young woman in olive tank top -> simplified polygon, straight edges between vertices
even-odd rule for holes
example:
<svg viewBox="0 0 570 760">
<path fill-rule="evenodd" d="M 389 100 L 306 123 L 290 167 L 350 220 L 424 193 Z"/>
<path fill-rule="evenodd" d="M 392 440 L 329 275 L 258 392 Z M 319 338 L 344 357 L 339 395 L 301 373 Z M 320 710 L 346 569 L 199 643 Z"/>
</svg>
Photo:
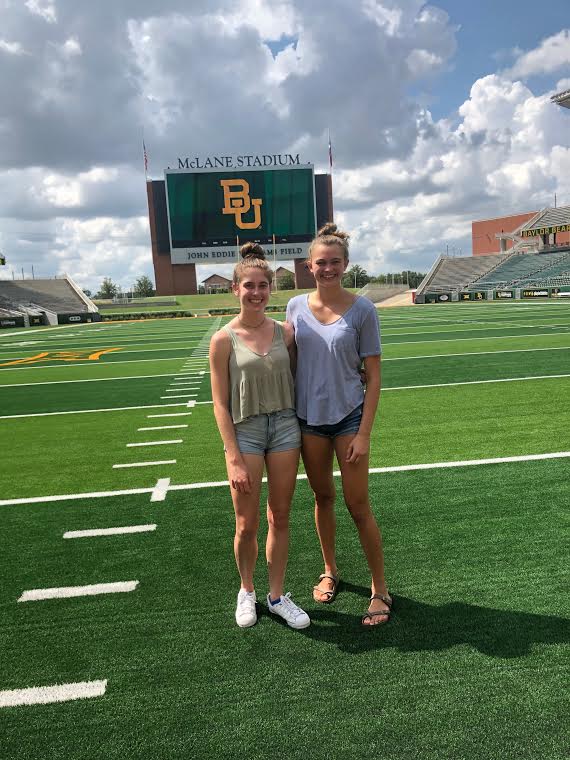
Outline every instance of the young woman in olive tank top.
<svg viewBox="0 0 570 760">
<path fill-rule="evenodd" d="M 243 260 L 234 269 L 233 292 L 239 299 L 241 313 L 213 336 L 210 346 L 211 383 L 215 417 L 224 446 L 226 464 L 236 522 L 234 551 L 241 582 L 235 616 L 238 625 L 245 628 L 254 625 L 257 620 L 254 572 L 258 552 L 257 535 L 260 517 L 260 494 L 264 465 L 267 471 L 268 484 L 266 557 L 269 577 L 268 611 L 284 619 L 291 628 L 306 628 L 311 623 L 308 615 L 291 600 L 290 594 L 284 594 L 284 580 L 287 562 L 289 537 L 289 516 L 299 460 L 301 437 L 295 410 L 294 385 L 290 364 L 294 356 L 294 336 L 290 325 L 276 322 L 265 315 L 273 276 L 265 260 L 265 254 L 260 245 L 248 243 L 241 248 Z"/>
</svg>

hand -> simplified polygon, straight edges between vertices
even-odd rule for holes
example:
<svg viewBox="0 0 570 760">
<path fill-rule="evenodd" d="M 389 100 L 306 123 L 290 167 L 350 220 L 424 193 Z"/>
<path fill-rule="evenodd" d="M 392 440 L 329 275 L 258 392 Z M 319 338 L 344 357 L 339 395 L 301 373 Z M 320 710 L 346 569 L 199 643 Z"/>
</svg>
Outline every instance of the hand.
<svg viewBox="0 0 570 760">
<path fill-rule="evenodd" d="M 228 463 L 228 474 L 231 487 L 241 493 L 247 494 L 251 493 L 252 485 L 250 475 L 242 459 L 241 462 Z"/>
<path fill-rule="evenodd" d="M 346 461 L 352 463 L 358 463 L 361 457 L 368 454 L 370 446 L 370 436 L 358 433 L 357 433 L 347 448 Z"/>
</svg>

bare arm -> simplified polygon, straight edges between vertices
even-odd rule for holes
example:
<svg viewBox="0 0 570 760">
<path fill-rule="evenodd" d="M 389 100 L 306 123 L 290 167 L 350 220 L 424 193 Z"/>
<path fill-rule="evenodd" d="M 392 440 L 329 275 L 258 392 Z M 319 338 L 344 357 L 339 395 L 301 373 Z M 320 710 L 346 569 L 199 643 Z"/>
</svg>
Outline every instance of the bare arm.
<svg viewBox="0 0 570 760">
<path fill-rule="evenodd" d="M 210 373 L 214 414 L 223 443 L 226 454 L 226 463 L 231 487 L 245 493 L 251 492 L 251 480 L 242 455 L 237 444 L 234 425 L 229 409 L 230 392 L 229 379 L 229 362 L 231 343 L 229 335 L 219 330 L 211 339 L 209 356 L 210 362 Z"/>
<path fill-rule="evenodd" d="M 381 356 L 372 356 L 364 358 L 364 367 L 366 375 L 366 391 L 364 401 L 362 418 L 358 432 L 347 449 L 347 461 L 356 463 L 360 457 L 365 455 L 369 452 L 370 444 L 370 437 L 380 397 L 381 383 Z"/>
<path fill-rule="evenodd" d="M 284 333 L 284 338 L 289 354 L 291 370 L 293 377 L 295 377 L 297 360 L 297 349 L 295 340 L 294 327 L 289 323 L 285 321 L 282 325 Z"/>
</svg>

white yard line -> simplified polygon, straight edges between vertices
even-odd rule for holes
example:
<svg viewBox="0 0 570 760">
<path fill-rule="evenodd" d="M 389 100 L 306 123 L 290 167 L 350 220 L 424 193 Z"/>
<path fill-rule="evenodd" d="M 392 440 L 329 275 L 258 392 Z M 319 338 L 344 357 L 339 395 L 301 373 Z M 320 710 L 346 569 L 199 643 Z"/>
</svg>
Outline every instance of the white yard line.
<svg viewBox="0 0 570 760">
<path fill-rule="evenodd" d="M 437 469 L 533 461 L 552 460 L 570 458 L 570 451 L 557 452 L 472 460 L 461 460 L 444 462 L 413 464 L 368 469 L 371 474 Z M 64 494 L 0 500 L 0 506 L 46 503 L 63 501 L 114 497 L 127 495 L 152 494 L 157 486 L 144 488 L 111 491 Z M 202 489 L 206 488 L 228 486 L 229 481 L 216 481 L 214 482 L 202 482 L 170 486 L 168 491 L 178 491 Z M 307 476 L 303 474 L 297 474 L 297 480 L 306 480 Z M 335 471 L 333 476 L 340 477 L 340 471 Z"/>
<path fill-rule="evenodd" d="M 176 464 L 176 459 L 169 460 L 155 461 L 150 461 L 134 463 L 126 463 L 112 465 L 113 469 L 129 468 L 140 467 L 155 466 L 159 465 Z"/>
<path fill-rule="evenodd" d="M 196 398 L 198 394 L 178 394 L 180 395 L 164 396 L 159 397 L 162 399 L 183 398 Z"/>
<path fill-rule="evenodd" d="M 82 586 L 59 587 L 27 590 L 23 592 L 17 601 L 22 602 L 35 601 L 96 595 L 116 593 L 126 593 L 134 591 L 137 587 L 139 583 L 138 581 L 126 581 L 120 582 L 93 584 Z"/>
<path fill-rule="evenodd" d="M 165 501 L 167 493 L 170 486 L 170 478 L 160 478 L 157 482 L 152 492 L 150 501 L 152 502 Z"/>
<path fill-rule="evenodd" d="M 71 683 L 0 691 L 0 708 L 5 707 L 24 706 L 57 703 L 103 696 L 106 690 L 107 680 L 92 681 Z"/>
<path fill-rule="evenodd" d="M 568 328 L 568 323 L 538 324 L 522 324 L 519 322 L 514 322 L 506 325 L 503 323 L 499 324 L 494 327 L 478 327 L 477 325 L 453 330 L 447 329 L 429 329 L 429 326 L 422 330 L 405 332 L 396 331 L 390 332 L 388 328 L 382 331 L 382 336 L 390 336 L 397 337 L 407 335 L 436 335 L 448 332 L 460 334 L 460 333 L 481 331 L 502 330 L 506 328 L 523 329 L 546 328 Z M 471 339 L 465 336 L 461 336 L 462 341 Z M 495 339 L 506 336 L 494 336 Z"/>
<path fill-rule="evenodd" d="M 188 428 L 188 424 L 178 424 L 176 425 L 172 425 L 148 427 L 142 427 L 137 429 L 137 432 L 147 431 L 162 430 L 180 429 L 184 428 Z"/>
<path fill-rule="evenodd" d="M 15 387 L 20 387 L 38 385 L 66 384 L 75 383 L 85 383 L 109 381 L 158 378 L 169 377 L 175 378 L 177 373 L 165 373 L 167 374 L 125 376 L 105 378 L 86 379 L 82 379 L 58 381 L 42 381 L 34 383 L 22 383 L 4 384 L 0 385 L 0 388 Z"/>
<path fill-rule="evenodd" d="M 154 441 L 146 442 L 142 442 L 130 443 L 126 444 L 126 447 L 143 447 L 158 446 L 174 444 L 179 444 L 183 443 L 183 439 L 174 439 L 172 440 Z"/>
<path fill-rule="evenodd" d="M 549 337 L 556 335 L 565 334 L 570 332 L 570 329 L 555 333 L 539 333 L 520 335 L 515 335 L 472 337 L 467 338 L 463 336 L 457 338 L 449 339 L 420 340 L 414 341 L 385 341 L 384 346 L 424 344 L 434 342 L 464 342 L 468 341 L 491 340 L 495 341 L 500 340 L 509 340 L 532 337 L 532 338 Z"/>
<path fill-rule="evenodd" d="M 147 415 L 148 420 L 149 419 L 154 418 L 177 417 L 185 416 L 189 416 L 193 413 L 191 412 L 182 412 L 178 413 L 171 413 L 161 414 Z"/>
<path fill-rule="evenodd" d="M 508 382 L 529 381 L 548 379 L 558 379 L 570 377 L 570 374 L 560 374 L 556 375 L 551 375 L 533 376 L 518 378 L 505 378 L 489 380 L 469 381 L 456 382 L 436 384 L 414 385 L 393 387 L 384 387 L 381 392 L 394 391 L 427 388 L 433 388 L 459 386 L 498 383 Z"/>
<path fill-rule="evenodd" d="M 493 351 L 471 352 L 456 353 L 429 355 L 418 355 L 407 357 L 389 357 L 391 358 L 382 357 L 382 362 L 397 361 L 420 359 L 442 358 L 468 356 L 474 356 L 498 354 L 519 353 L 542 351 L 547 351 L 570 350 L 570 346 L 565 346 L 563 347 L 537 348 L 529 349 L 516 349 Z"/>
<path fill-rule="evenodd" d="M 119 527 L 92 529 L 66 531 L 63 535 L 63 539 L 70 539 L 92 537 L 128 534 L 156 531 L 157 524 L 147 524 L 145 525 L 139 525 Z"/>
<path fill-rule="evenodd" d="M 9 415 L 0 416 L 0 419 L 11 419 L 35 417 L 55 416 L 59 415 L 97 413 L 131 410 L 165 408 L 180 407 L 187 406 L 183 403 L 174 403 L 172 404 L 156 404 L 136 406 L 109 408 L 83 410 L 74 410 L 51 412 L 25 414 Z M 171 397 L 166 397 L 170 399 Z"/>
</svg>

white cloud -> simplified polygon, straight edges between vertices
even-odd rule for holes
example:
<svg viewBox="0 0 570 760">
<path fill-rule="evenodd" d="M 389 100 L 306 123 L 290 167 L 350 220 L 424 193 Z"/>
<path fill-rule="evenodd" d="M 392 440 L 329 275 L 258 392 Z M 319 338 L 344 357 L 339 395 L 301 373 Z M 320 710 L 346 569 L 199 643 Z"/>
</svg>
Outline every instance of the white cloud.
<svg viewBox="0 0 570 760">
<path fill-rule="evenodd" d="M 40 16 L 48 23 L 56 23 L 57 19 L 57 15 L 54 0 L 26 0 L 25 5 L 32 14 Z"/>
<path fill-rule="evenodd" d="M 331 129 L 334 157 L 335 218 L 352 232 L 352 258 L 373 273 L 390 269 L 426 269 L 447 245 L 469 253 L 471 219 L 543 207 L 558 193 L 558 203 L 570 202 L 570 150 L 567 112 L 550 104 L 551 91 L 540 91 L 526 76 L 556 72 L 558 90 L 568 89 L 568 32 L 552 35 L 533 50 L 515 51 L 513 68 L 476 79 L 458 112 L 438 121 L 420 104 L 436 85 L 438 75 L 454 66 L 457 27 L 446 12 L 421 0 L 330 0 L 326 3 L 287 0 L 117 0 L 110 14 L 103 4 L 31 0 L 6 6 L 0 89 L 0 185 L 11 190 L 0 195 L 0 246 L 12 265 L 50 274 L 67 271 L 86 287 L 97 288 L 105 275 L 127 287 L 140 273 L 153 277 L 142 161 L 142 126 L 153 177 L 179 156 L 296 152 L 322 170 L 327 168 L 327 129 Z M 284 47 L 273 57 L 269 44 L 281 40 Z"/>
<path fill-rule="evenodd" d="M 565 66 L 570 66 L 570 30 L 566 29 L 546 39 L 535 49 L 522 54 L 517 59 L 508 73 L 513 77 L 527 77 L 531 75 L 552 73 Z"/>
<path fill-rule="evenodd" d="M 9 42 L 0 38 L 0 50 L 12 55 L 21 55 L 25 52 L 23 47 L 20 42 Z"/>
<path fill-rule="evenodd" d="M 79 42 L 76 38 L 68 38 L 62 46 L 61 49 L 63 56 L 69 58 L 74 57 L 82 54 L 82 50 L 81 46 Z"/>
</svg>

